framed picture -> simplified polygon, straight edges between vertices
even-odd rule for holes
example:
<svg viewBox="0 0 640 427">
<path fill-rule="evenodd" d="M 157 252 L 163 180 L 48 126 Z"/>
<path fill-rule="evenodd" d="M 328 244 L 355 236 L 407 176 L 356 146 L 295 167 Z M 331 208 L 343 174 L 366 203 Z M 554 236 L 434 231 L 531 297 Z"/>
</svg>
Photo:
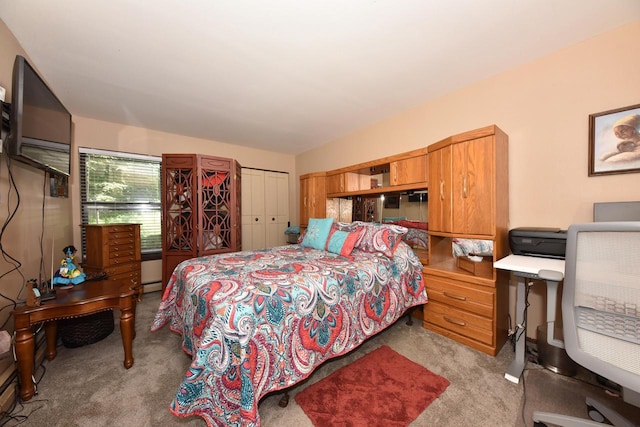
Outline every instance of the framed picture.
<svg viewBox="0 0 640 427">
<path fill-rule="evenodd" d="M 386 195 L 384 201 L 384 205 L 383 205 L 385 209 L 399 209 L 400 205 L 400 196 L 398 195 Z"/>
<path fill-rule="evenodd" d="M 630 106 L 589 115 L 589 176 L 605 175 L 625 173 L 635 173 L 640 172 L 640 104 Z"/>
</svg>

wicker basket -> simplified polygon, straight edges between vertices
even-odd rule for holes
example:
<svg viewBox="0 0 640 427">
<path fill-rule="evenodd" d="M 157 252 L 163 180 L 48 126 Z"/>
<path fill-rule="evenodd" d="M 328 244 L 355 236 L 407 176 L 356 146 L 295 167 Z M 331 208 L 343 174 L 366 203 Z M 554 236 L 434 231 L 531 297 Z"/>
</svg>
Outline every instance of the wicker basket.
<svg viewBox="0 0 640 427">
<path fill-rule="evenodd" d="M 68 348 L 74 348 L 95 343 L 105 338 L 114 331 L 114 320 L 113 309 L 81 317 L 69 319 L 60 320 L 58 326 L 58 332 L 64 346 Z"/>
</svg>

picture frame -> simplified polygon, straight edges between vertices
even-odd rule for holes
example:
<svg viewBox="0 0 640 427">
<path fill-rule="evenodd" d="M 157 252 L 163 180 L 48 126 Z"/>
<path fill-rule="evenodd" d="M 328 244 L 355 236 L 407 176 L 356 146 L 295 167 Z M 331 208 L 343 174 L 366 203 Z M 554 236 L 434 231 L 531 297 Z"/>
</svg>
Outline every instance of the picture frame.
<svg viewBox="0 0 640 427">
<path fill-rule="evenodd" d="M 387 195 L 384 200 L 384 204 L 383 205 L 384 209 L 399 209 L 400 205 L 400 196 L 398 195 Z"/>
<path fill-rule="evenodd" d="M 589 115 L 589 176 L 611 175 L 615 174 L 636 173 L 640 172 L 640 103 L 629 106 Z"/>
</svg>

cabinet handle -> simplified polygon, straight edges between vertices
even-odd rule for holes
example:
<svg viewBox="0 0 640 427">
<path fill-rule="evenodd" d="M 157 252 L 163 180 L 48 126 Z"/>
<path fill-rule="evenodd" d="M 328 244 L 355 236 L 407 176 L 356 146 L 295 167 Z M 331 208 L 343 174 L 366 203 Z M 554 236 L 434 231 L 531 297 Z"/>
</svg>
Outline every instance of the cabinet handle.
<svg viewBox="0 0 640 427">
<path fill-rule="evenodd" d="M 255 220 L 257 222 L 260 220 L 256 217 Z"/>
<path fill-rule="evenodd" d="M 468 180 L 466 176 L 463 179 L 463 198 L 467 198 L 468 196 L 468 184 L 467 186 Z"/>
<path fill-rule="evenodd" d="M 443 295 L 449 298 L 450 298 L 462 301 L 466 301 L 466 297 L 457 295 L 449 294 L 448 292 L 444 292 Z"/>
<path fill-rule="evenodd" d="M 397 172 L 398 166 L 397 164 L 394 164 L 394 183 L 397 184 L 398 184 Z"/>
<path fill-rule="evenodd" d="M 272 221 L 275 221 L 275 218 L 272 218 Z"/>
<path fill-rule="evenodd" d="M 444 200 L 444 180 L 440 180 L 440 199 L 443 200 Z"/>
<path fill-rule="evenodd" d="M 444 316 L 443 319 L 448 322 L 454 324 L 458 326 L 462 326 L 462 327 L 466 326 L 466 323 L 463 321 L 455 319 L 449 318 L 448 316 Z"/>
</svg>

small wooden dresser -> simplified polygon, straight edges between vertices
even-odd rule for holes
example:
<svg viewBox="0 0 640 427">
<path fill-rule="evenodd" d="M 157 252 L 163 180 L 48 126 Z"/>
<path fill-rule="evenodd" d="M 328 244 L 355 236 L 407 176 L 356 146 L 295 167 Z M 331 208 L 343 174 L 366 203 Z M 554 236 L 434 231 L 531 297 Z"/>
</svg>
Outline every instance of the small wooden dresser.
<svg viewBox="0 0 640 427">
<path fill-rule="evenodd" d="M 119 280 L 123 283 L 130 283 L 137 294 L 139 302 L 142 295 L 141 272 L 141 257 L 140 224 L 108 224 L 94 225 L 84 224 L 81 226 L 85 229 L 86 245 L 85 261 L 82 265 L 84 273 L 106 273 L 109 280 Z"/>
</svg>

